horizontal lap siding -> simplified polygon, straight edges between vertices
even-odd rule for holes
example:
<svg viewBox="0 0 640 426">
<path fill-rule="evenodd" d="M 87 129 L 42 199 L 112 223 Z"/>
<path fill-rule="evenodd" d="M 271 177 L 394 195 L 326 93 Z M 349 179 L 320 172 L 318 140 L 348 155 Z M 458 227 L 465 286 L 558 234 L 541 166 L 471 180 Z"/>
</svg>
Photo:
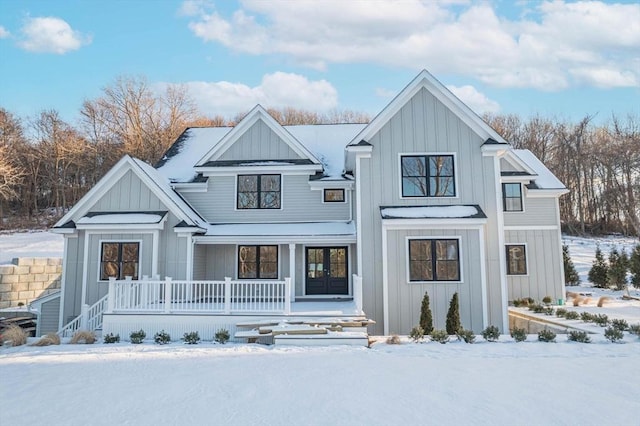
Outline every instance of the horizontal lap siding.
<svg viewBox="0 0 640 426">
<path fill-rule="evenodd" d="M 465 230 L 447 229 L 445 230 L 417 230 L 388 231 L 387 235 L 389 307 L 390 333 L 408 334 L 412 327 L 419 323 L 421 304 L 425 292 L 429 293 L 435 329 L 444 329 L 450 301 L 454 293 L 458 291 L 462 326 L 467 329 L 471 329 L 477 333 L 483 329 L 482 300 L 482 274 L 480 254 L 479 230 Z M 446 237 L 460 237 L 459 245 L 461 264 L 461 283 L 412 283 L 408 281 L 407 270 L 407 237 L 441 238 Z"/>
<path fill-rule="evenodd" d="M 559 232 L 552 230 L 524 230 L 520 231 L 505 231 L 505 244 L 526 244 L 526 253 L 528 264 L 528 276 L 519 276 L 511 275 L 507 276 L 507 280 L 509 292 L 509 300 L 530 297 L 539 300 L 549 295 L 553 300 L 564 298 L 563 291 L 563 266 Z"/>
<path fill-rule="evenodd" d="M 44 335 L 50 333 L 54 333 L 58 331 L 58 323 L 60 308 L 60 296 L 46 302 L 42 303 L 41 307 L 41 311 L 38 320 L 38 324 L 40 335 Z"/>
<path fill-rule="evenodd" d="M 505 226 L 558 226 L 557 221 L 558 203 L 556 197 L 542 198 L 529 198 L 525 196 L 523 201 L 524 205 L 524 212 L 504 212 L 504 222 Z"/>
<path fill-rule="evenodd" d="M 283 175 L 281 181 L 281 209 L 246 209 L 236 210 L 236 176 L 213 176 L 209 178 L 207 192 L 183 193 L 182 196 L 208 221 L 212 223 L 265 222 L 298 222 L 344 220 L 350 220 L 349 203 L 322 203 L 322 190 L 310 190 L 308 175 Z M 345 191 L 347 197 L 351 196 L 350 191 Z"/>
</svg>

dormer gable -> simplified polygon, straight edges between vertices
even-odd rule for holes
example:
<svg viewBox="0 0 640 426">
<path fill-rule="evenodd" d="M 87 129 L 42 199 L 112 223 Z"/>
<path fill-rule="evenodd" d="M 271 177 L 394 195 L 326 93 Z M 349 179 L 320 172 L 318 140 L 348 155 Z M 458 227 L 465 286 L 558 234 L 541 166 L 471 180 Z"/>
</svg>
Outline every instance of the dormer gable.
<svg viewBox="0 0 640 426">
<path fill-rule="evenodd" d="M 320 160 L 282 126 L 261 106 L 257 105 L 230 131 L 197 162 L 196 168 L 234 165 L 266 165 L 270 164 L 277 165 L 299 165 L 304 164 L 321 166 Z"/>
</svg>

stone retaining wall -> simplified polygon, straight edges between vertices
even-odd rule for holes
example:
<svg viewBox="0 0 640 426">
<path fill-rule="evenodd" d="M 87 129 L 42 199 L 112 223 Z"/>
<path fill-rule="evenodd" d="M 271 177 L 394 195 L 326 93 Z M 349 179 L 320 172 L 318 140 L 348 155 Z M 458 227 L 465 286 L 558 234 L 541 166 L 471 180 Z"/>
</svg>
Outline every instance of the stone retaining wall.
<svg viewBox="0 0 640 426">
<path fill-rule="evenodd" d="M 4 265 L 0 266 L 0 309 L 19 306 L 20 303 L 27 305 L 38 297 L 47 295 L 60 288 L 61 284 L 62 262 L 62 258 L 14 258 L 11 265 Z"/>
</svg>

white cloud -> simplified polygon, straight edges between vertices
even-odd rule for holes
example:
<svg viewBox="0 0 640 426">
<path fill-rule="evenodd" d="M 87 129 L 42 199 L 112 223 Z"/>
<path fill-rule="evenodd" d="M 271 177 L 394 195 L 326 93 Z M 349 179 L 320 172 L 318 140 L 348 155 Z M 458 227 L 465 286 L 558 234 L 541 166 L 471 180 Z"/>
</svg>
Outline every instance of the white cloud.
<svg viewBox="0 0 640 426">
<path fill-rule="evenodd" d="M 0 39 L 8 38 L 10 36 L 10 32 L 3 27 L 5 26 L 0 26 Z"/>
<path fill-rule="evenodd" d="M 390 90 L 385 88 L 376 88 L 375 91 L 376 96 L 383 98 L 393 98 L 396 94 L 397 96 L 397 91 Z"/>
<path fill-rule="evenodd" d="M 531 87 L 546 90 L 558 90 L 577 84 L 589 84 L 604 87 L 639 86 L 640 72 L 637 66 L 640 50 L 640 4 L 612 4 L 595 1 L 571 2 L 558 1 L 520 4 L 521 18 L 511 19 L 499 15 L 491 2 L 468 2 L 452 0 L 430 1 L 411 0 L 401 1 L 376 1 L 374 8 L 370 2 L 329 0 L 320 2 L 309 0 L 276 0 L 268 2 L 257 0 L 244 0 L 241 8 L 226 16 L 211 8 L 201 8 L 190 20 L 189 27 L 194 34 L 206 41 L 217 43 L 237 52 L 259 55 L 278 54 L 298 64 L 318 69 L 326 68 L 329 63 L 372 63 L 417 69 L 426 68 L 437 73 L 449 72 L 469 76 L 496 87 Z"/>
<path fill-rule="evenodd" d="M 21 30 L 23 37 L 18 45 L 24 49 L 33 52 L 63 54 L 69 51 L 76 50 L 85 45 L 91 43 L 91 37 L 84 35 L 77 31 L 73 30 L 67 22 L 57 17 L 38 17 L 34 18 L 28 18 Z"/>
<path fill-rule="evenodd" d="M 317 111 L 328 111 L 337 107 L 338 103 L 338 97 L 336 89 L 326 80 L 310 81 L 306 77 L 296 74 L 280 72 L 264 75 L 260 84 L 254 87 L 243 84 L 224 81 L 212 82 L 197 81 L 184 83 L 201 111 L 208 115 L 220 115 L 229 117 L 241 112 L 246 112 L 257 104 L 260 104 L 266 108 L 274 108 L 291 107 Z"/>
<path fill-rule="evenodd" d="M 457 97 L 473 110 L 476 114 L 481 115 L 484 113 L 495 113 L 499 112 L 500 108 L 499 104 L 487 97 L 472 86 L 466 85 L 460 87 L 449 85 L 446 87 Z"/>
</svg>

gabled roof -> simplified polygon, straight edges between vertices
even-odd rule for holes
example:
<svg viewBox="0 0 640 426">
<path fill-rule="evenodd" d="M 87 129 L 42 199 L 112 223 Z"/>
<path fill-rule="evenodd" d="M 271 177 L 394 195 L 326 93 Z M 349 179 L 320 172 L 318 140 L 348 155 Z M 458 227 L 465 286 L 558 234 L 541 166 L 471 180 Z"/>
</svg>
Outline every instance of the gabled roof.
<svg viewBox="0 0 640 426">
<path fill-rule="evenodd" d="M 196 164 L 197 167 L 203 166 L 208 162 L 218 160 L 222 154 L 232 146 L 242 135 L 258 121 L 261 120 L 275 133 L 295 152 L 302 158 L 310 159 L 314 164 L 320 164 L 320 161 L 290 133 L 271 116 L 261 105 L 257 105 L 230 131 L 212 148 L 203 156 L 199 160 Z"/>
<path fill-rule="evenodd" d="M 79 218 L 86 215 L 99 199 L 130 169 L 167 207 L 170 211 L 180 219 L 194 226 L 205 226 L 205 221 L 170 187 L 166 178 L 158 173 L 154 168 L 138 159 L 126 155 L 109 170 L 87 194 L 54 225 L 53 229 L 63 229 L 69 227 L 69 223 L 74 217 Z"/>
<path fill-rule="evenodd" d="M 529 150 L 523 149 L 511 150 L 517 157 L 531 169 L 532 169 L 537 176 L 533 180 L 534 185 L 529 189 L 548 190 L 561 190 L 562 194 L 568 192 L 564 184 Z"/>
<path fill-rule="evenodd" d="M 354 137 L 349 146 L 357 145 L 364 141 L 368 141 L 419 91 L 423 88 L 427 90 L 454 113 L 489 144 L 508 144 L 503 138 L 464 103 L 454 95 L 432 75 L 428 71 L 424 70 L 403 89 L 359 134 Z"/>
</svg>

